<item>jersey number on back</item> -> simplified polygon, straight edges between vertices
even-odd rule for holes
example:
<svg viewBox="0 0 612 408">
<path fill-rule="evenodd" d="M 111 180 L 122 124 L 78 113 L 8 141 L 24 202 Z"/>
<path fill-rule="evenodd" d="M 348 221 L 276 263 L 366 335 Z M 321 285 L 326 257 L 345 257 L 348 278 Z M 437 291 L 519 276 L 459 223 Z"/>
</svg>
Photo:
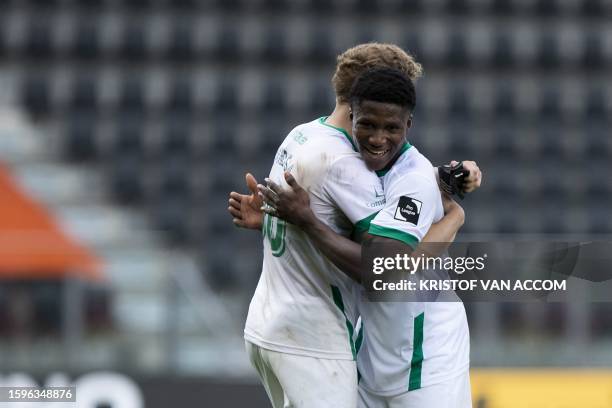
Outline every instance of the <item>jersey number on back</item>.
<svg viewBox="0 0 612 408">
<path fill-rule="evenodd" d="M 273 256 L 280 257 L 284 252 L 285 248 L 285 244 L 286 222 L 276 217 L 271 216 L 266 214 L 264 218 L 263 235 L 268 238 Z"/>
</svg>

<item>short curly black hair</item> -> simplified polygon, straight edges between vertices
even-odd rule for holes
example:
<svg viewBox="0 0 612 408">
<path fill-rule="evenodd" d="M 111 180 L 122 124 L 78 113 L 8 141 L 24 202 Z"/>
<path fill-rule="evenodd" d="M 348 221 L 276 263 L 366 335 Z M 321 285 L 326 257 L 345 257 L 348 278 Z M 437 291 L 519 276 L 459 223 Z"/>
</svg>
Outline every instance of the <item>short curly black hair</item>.
<svg viewBox="0 0 612 408">
<path fill-rule="evenodd" d="M 411 113 L 416 106 L 416 92 L 414 82 L 399 70 L 388 68 L 376 68 L 363 72 L 354 82 L 351 88 L 349 99 L 351 107 L 366 100 L 384 103 L 390 103 L 408 108 Z"/>
</svg>

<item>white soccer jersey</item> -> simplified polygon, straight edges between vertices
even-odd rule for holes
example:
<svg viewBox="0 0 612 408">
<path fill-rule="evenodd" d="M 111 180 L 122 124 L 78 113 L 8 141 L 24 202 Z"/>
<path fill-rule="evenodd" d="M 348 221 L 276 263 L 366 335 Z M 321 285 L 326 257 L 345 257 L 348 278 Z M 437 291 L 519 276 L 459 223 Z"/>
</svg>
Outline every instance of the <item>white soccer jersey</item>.
<svg viewBox="0 0 612 408">
<path fill-rule="evenodd" d="M 264 220 L 264 257 L 262 273 L 250 305 L 245 330 L 245 339 L 263 348 L 281 352 L 331 359 L 354 359 L 353 329 L 357 314 L 354 300 L 355 284 L 317 249 L 305 233 L 298 228 L 275 217 L 266 216 Z M 384 206 L 384 196 L 380 179 L 366 168 L 351 138 L 345 131 L 329 126 L 322 118 L 296 127 L 289 134 L 278 149 L 270 175 L 271 179 L 288 188 L 283 177 L 284 171 L 289 170 L 300 184 L 309 191 L 312 208 L 317 217 L 338 233 L 348 237 L 356 231 L 367 232 L 370 218 Z"/>
<path fill-rule="evenodd" d="M 465 310 L 461 302 L 370 302 L 363 298 L 359 306 L 363 325 L 363 345 L 358 355 L 358 366 L 361 376 L 360 386 L 377 394 L 389 396 L 439 383 L 464 373 L 469 367 L 469 334 Z M 369 233 L 402 241 L 414 248 L 423 238 L 433 223 L 439 221 L 444 215 L 441 197 L 432 165 L 416 148 L 406 144 L 400 157 L 386 174 L 381 174 L 386 196 L 386 206 L 371 222 Z"/>
</svg>

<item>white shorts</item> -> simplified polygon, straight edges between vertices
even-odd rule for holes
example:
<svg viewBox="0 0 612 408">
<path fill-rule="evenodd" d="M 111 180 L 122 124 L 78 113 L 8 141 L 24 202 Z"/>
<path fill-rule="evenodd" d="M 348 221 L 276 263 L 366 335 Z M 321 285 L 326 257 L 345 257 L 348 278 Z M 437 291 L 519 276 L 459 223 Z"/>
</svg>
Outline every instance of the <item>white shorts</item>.
<svg viewBox="0 0 612 408">
<path fill-rule="evenodd" d="M 444 382 L 411 391 L 408 391 L 393 397 L 384 396 L 380 396 L 359 387 L 359 408 L 472 408 L 471 392 L 469 370 L 463 374 L 458 376 Z"/>
<path fill-rule="evenodd" d="M 252 364 L 258 373 L 263 385 L 274 408 L 357 408 L 357 374 L 355 362 L 350 360 L 321 359 L 310 357 L 277 352 L 265 349 L 245 340 L 246 350 Z"/>
</svg>

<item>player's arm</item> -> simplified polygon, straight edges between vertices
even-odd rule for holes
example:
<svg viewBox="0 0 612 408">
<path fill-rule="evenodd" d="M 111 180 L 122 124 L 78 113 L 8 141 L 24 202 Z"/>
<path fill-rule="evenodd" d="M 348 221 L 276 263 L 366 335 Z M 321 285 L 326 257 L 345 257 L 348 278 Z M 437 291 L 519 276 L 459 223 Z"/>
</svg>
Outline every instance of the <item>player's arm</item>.
<svg viewBox="0 0 612 408">
<path fill-rule="evenodd" d="M 250 195 L 241 194 L 236 192 L 231 192 L 230 194 L 228 210 L 233 219 L 233 223 L 238 227 L 257 230 L 261 230 L 263 223 L 263 213 L 261 209 L 263 203 L 257 193 L 257 180 L 248 172 L 245 177 L 247 186 L 251 193 Z"/>
<path fill-rule="evenodd" d="M 271 207 L 265 211 L 297 226 L 307 233 L 318 249 L 328 257 L 333 263 L 350 277 L 358 282 L 361 282 L 361 245 L 337 233 L 324 223 L 318 219 L 310 207 L 309 194 L 298 184 L 290 173 L 285 173 L 285 179 L 292 189 L 284 189 L 267 179 L 268 187 L 259 184 L 260 196 Z M 464 221 L 464 210 L 448 196 L 444 201 L 446 215 L 438 223 L 433 224 L 424 238 L 422 242 L 451 242 Z M 437 253 L 426 252 L 420 248 L 418 253 L 425 253 L 430 256 L 438 256 L 446 247 Z M 385 240 L 390 238 L 380 237 L 375 238 Z"/>
</svg>

